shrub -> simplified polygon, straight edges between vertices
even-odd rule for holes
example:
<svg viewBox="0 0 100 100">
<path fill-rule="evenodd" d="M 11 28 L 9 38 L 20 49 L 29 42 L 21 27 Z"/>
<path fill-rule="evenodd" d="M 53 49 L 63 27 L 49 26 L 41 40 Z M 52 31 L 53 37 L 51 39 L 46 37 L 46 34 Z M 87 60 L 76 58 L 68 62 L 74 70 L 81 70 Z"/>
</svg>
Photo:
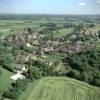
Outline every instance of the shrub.
<svg viewBox="0 0 100 100">
<path fill-rule="evenodd" d="M 9 88 L 8 90 L 4 92 L 3 96 L 11 99 L 15 99 L 19 97 L 17 96 L 21 93 L 19 93 L 17 88 Z"/>
<path fill-rule="evenodd" d="M 0 67 L 0 76 L 2 73 L 2 71 Z"/>
<path fill-rule="evenodd" d="M 67 72 L 67 76 L 72 77 L 79 79 L 81 79 L 80 72 L 76 70 L 71 70 L 68 74 Z"/>
<path fill-rule="evenodd" d="M 4 95 L 2 96 L 12 99 L 17 99 L 18 97 L 21 93 L 21 92 L 26 90 L 28 86 L 28 82 L 25 78 L 25 80 L 18 80 L 14 83 L 12 83 L 11 88 L 10 88 L 2 94 Z"/>
</svg>

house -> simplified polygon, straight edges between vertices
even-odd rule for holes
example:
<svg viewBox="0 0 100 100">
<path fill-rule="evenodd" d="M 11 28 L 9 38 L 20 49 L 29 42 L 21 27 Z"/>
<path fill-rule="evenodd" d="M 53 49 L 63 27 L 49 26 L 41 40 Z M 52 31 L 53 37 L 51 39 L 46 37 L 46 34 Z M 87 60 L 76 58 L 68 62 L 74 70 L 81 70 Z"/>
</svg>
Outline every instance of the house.
<svg viewBox="0 0 100 100">
<path fill-rule="evenodd" d="M 49 62 L 49 66 L 52 66 L 54 64 L 51 62 Z"/>
<path fill-rule="evenodd" d="M 32 56 L 31 59 L 36 60 L 37 60 L 37 56 Z"/>
<path fill-rule="evenodd" d="M 22 73 L 29 71 L 27 70 L 29 69 L 24 66 L 21 71 L 22 71 Z"/>
<path fill-rule="evenodd" d="M 11 79 L 15 81 L 19 79 L 22 79 L 20 80 L 25 79 L 25 76 L 22 74 L 28 71 L 28 67 L 27 69 L 24 65 L 23 67 L 19 66 L 18 69 L 16 67 L 17 71 L 16 70 L 17 73 L 9 78 L 11 78 Z M 19 67 L 20 67 L 20 68 L 19 69 Z"/>
<path fill-rule="evenodd" d="M 17 67 L 15 68 L 17 73 L 21 73 L 21 74 L 28 71 L 28 67 L 27 69 L 24 65 L 17 65 L 19 66 L 15 66 Z"/>
<path fill-rule="evenodd" d="M 43 49 L 44 52 L 49 52 L 54 50 L 53 47 L 46 47 L 44 48 Z"/>
<path fill-rule="evenodd" d="M 20 80 L 25 79 L 25 76 L 20 73 L 18 73 L 10 77 L 11 79 L 15 81 L 19 79 L 22 79 Z"/>
<path fill-rule="evenodd" d="M 76 37 L 76 35 L 72 35 L 72 38 L 75 39 Z"/>
<path fill-rule="evenodd" d="M 27 48 L 28 47 L 32 47 L 33 46 L 29 43 L 26 43 Z"/>
<path fill-rule="evenodd" d="M 41 57 L 46 59 L 47 57 L 48 56 L 42 55 Z"/>
</svg>

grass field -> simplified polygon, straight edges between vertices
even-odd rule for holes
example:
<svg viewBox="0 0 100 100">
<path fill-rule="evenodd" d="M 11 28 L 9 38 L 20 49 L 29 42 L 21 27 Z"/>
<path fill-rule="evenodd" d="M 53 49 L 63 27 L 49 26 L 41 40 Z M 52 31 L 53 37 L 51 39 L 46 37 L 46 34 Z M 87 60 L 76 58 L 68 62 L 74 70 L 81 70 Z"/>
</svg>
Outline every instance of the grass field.
<svg viewBox="0 0 100 100">
<path fill-rule="evenodd" d="M 89 85 L 85 83 L 78 81 L 74 79 L 63 77 L 58 77 L 60 78 L 54 77 L 46 77 L 48 78 L 44 78 L 32 85 L 32 83 L 29 87 L 26 91 L 26 92 L 22 94 L 19 100 L 100 100 L 100 89 Z"/>
<path fill-rule="evenodd" d="M 55 38 L 60 38 L 65 36 L 69 34 L 73 31 L 73 28 L 67 28 L 69 29 L 64 28 L 66 29 L 60 29 L 54 32 L 53 34 Z"/>
<path fill-rule="evenodd" d="M 19 34 L 24 31 L 23 31 L 25 27 L 31 27 L 31 28 L 37 27 L 37 23 L 35 21 L 30 21 L 30 20 L 26 21 L 25 20 L 0 20 L 0 39 L 4 39 L 7 36 L 11 34 Z M 35 25 L 34 24 L 35 24 Z M 34 26 L 33 26 L 34 25 Z M 36 29 L 37 29 L 37 28 Z"/>
<path fill-rule="evenodd" d="M 7 90 L 10 85 L 12 81 L 10 78 L 10 76 L 13 74 L 8 71 L 4 69 L 2 69 L 2 75 L 0 75 L 0 95 L 2 95 L 2 93 L 6 90 Z"/>
</svg>

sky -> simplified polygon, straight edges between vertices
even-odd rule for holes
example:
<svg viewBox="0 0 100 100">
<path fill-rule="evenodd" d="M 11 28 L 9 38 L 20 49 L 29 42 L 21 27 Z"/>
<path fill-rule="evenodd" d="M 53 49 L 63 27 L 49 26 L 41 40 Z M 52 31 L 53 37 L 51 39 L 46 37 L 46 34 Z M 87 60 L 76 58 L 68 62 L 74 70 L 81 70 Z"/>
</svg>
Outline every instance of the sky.
<svg viewBox="0 0 100 100">
<path fill-rule="evenodd" d="M 8 13 L 14 14 L 18 13 L 19 14 L 100 14 L 100 0 L 0 0 L 0 13 L 6 13 L 10 14 Z"/>
</svg>

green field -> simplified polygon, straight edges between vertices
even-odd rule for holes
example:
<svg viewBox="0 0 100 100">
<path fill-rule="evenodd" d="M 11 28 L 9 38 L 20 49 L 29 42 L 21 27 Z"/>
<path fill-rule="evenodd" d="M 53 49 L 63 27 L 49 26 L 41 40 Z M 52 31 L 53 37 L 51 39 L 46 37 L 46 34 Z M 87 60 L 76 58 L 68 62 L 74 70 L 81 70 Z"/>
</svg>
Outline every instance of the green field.
<svg viewBox="0 0 100 100">
<path fill-rule="evenodd" d="M 59 30 L 53 32 L 54 37 L 56 38 L 60 38 L 65 36 L 69 34 L 73 31 L 73 28 L 67 28 L 69 29 L 64 28 L 63 29 L 59 29 Z"/>
<path fill-rule="evenodd" d="M 2 69 L 2 75 L 0 75 L 0 95 L 2 95 L 2 93 L 6 90 L 7 90 L 10 85 L 12 81 L 10 78 L 10 77 L 12 74 L 12 73 L 4 69 Z"/>
<path fill-rule="evenodd" d="M 85 83 L 78 81 L 74 79 L 63 77 L 58 77 L 60 78 L 54 77 L 46 77 L 48 78 L 44 78 L 32 85 L 32 83 L 29 87 L 26 91 L 26 92 L 21 95 L 19 100 L 100 100 L 100 89 L 89 85 Z"/>
</svg>

